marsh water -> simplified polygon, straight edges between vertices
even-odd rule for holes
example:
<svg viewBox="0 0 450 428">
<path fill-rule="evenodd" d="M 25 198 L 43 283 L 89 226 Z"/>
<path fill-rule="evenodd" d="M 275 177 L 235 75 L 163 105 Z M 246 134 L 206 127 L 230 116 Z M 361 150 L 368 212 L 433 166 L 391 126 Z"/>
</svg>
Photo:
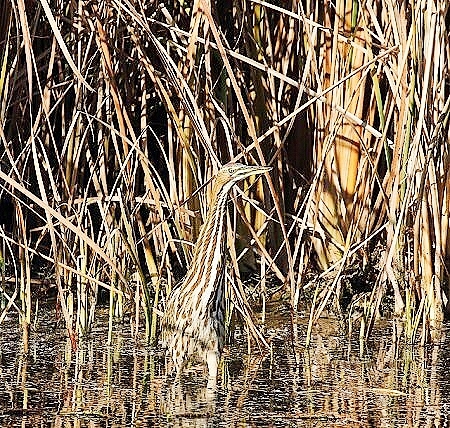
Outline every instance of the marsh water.
<svg viewBox="0 0 450 428">
<path fill-rule="evenodd" d="M 136 338 L 129 323 L 115 325 L 110 346 L 108 342 L 107 322 L 99 318 L 89 337 L 74 352 L 63 328 L 56 326 L 54 309 L 40 310 L 29 338 L 29 351 L 24 355 L 22 334 L 15 319 L 5 320 L 0 327 L 0 427 L 172 427 L 442 427 L 450 425 L 450 334 L 444 329 L 441 344 L 429 347 L 405 346 L 399 339 L 399 323 L 387 320 L 378 323 L 372 341 L 362 350 L 356 333 L 350 340 L 336 319 L 321 319 L 314 328 L 310 350 L 304 348 L 307 319 L 299 317 L 292 327 L 290 313 L 281 307 L 269 314 L 264 334 L 271 344 L 270 351 L 253 345 L 249 348 L 246 334 L 238 325 L 235 329 L 216 388 L 207 388 L 202 367 L 192 366 L 178 382 L 166 377 L 164 359 L 161 351 L 147 346 L 141 338 Z"/>
</svg>

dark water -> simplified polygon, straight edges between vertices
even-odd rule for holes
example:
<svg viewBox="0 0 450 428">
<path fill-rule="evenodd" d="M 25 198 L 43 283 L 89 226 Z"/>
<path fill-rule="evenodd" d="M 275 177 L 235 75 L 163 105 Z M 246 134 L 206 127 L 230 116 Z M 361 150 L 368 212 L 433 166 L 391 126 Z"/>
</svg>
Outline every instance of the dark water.
<svg viewBox="0 0 450 428">
<path fill-rule="evenodd" d="M 21 333 L 15 320 L 4 321 L 0 328 L 0 427 L 145 427 L 150 426 L 172 427 L 450 427 L 450 344 L 445 331 L 440 345 L 432 347 L 404 346 L 397 340 L 399 327 L 392 321 L 379 324 L 375 337 L 364 352 L 360 352 L 358 339 L 349 342 L 336 320 L 324 319 L 319 322 L 313 331 L 313 344 L 308 352 L 303 346 L 307 321 L 300 319 L 294 333 L 288 322 L 288 314 L 279 313 L 269 321 L 265 336 L 271 341 L 271 350 L 260 353 L 255 345 L 248 356 L 246 336 L 237 328 L 216 391 L 206 388 L 206 381 L 201 367 L 192 367 L 177 384 L 164 375 L 164 359 L 160 352 L 146 347 L 142 341 L 133 339 L 129 324 L 115 327 L 111 346 L 107 346 L 107 328 L 95 327 L 89 340 L 73 353 L 63 330 L 55 327 L 53 310 L 41 314 L 31 335 L 28 355 L 24 357 Z"/>
</svg>

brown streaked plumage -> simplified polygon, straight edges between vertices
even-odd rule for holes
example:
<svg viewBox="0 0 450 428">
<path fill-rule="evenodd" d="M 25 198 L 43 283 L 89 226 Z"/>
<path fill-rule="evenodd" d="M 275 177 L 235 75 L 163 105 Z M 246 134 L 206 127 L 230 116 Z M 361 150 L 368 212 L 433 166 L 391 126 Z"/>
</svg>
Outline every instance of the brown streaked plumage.
<svg viewBox="0 0 450 428">
<path fill-rule="evenodd" d="M 238 163 L 227 163 L 218 173 L 215 180 L 207 218 L 201 229 L 199 237 L 195 245 L 193 259 L 185 278 L 180 286 L 174 289 L 169 297 L 164 315 L 162 319 L 163 343 L 174 364 L 174 368 L 179 375 L 184 363 L 192 357 L 207 363 L 210 378 L 215 378 L 225 339 L 225 301 L 225 270 L 224 243 L 225 227 L 224 216 L 229 193 L 234 184 L 250 176 L 262 174 L 270 170 L 270 167 L 248 166 Z"/>
</svg>

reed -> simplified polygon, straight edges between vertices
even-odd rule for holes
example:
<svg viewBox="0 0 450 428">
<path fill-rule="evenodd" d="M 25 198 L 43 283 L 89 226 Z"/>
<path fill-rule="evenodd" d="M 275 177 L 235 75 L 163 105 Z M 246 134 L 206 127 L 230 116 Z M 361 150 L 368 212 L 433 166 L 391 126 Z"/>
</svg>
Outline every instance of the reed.
<svg viewBox="0 0 450 428">
<path fill-rule="evenodd" d="M 294 310 L 306 307 L 309 313 L 308 343 L 313 325 L 325 310 L 352 312 L 344 301 L 364 293 L 365 305 L 361 312 L 360 336 L 367 338 L 380 311 L 389 311 L 405 319 L 405 333 L 411 341 L 438 340 L 440 323 L 448 310 L 450 254 L 449 219 L 449 41 L 448 6 L 443 0 L 399 3 L 385 1 L 303 4 L 293 0 L 282 7 L 262 0 L 224 1 L 219 5 L 202 0 L 189 4 L 170 1 L 158 7 L 129 0 L 113 0 L 109 2 L 7 0 L 0 13 L 0 211 L 7 213 L 0 232 L 9 249 L 2 252 L 6 277 L 2 280 L 3 312 L 18 311 L 23 325 L 29 325 L 36 306 L 36 271 L 51 268 L 51 280 L 73 347 L 79 336 L 88 333 L 103 295 L 110 303 L 109 324 L 130 310 L 137 335 L 143 314 L 146 336 L 153 342 L 158 334 L 158 317 L 168 293 L 189 265 L 195 240 L 207 212 L 211 178 L 220 165 L 232 159 L 274 166 L 274 172 L 269 181 L 247 182 L 233 200 L 235 209 L 230 212 L 230 276 L 233 280 L 231 309 L 238 307 L 256 336 L 250 309 L 260 303 L 263 309 L 273 294 L 289 301 Z M 262 274 L 262 283 L 251 296 L 242 279 L 250 271 Z M 12 275 L 19 283 L 15 289 L 7 285 Z M 392 308 L 383 307 L 392 295 Z"/>
</svg>

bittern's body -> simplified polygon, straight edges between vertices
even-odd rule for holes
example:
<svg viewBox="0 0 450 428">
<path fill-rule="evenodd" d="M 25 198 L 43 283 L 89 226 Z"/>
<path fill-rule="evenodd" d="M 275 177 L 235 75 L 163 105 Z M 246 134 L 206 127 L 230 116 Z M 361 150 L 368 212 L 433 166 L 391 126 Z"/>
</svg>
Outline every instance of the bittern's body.
<svg viewBox="0 0 450 428">
<path fill-rule="evenodd" d="M 206 221 L 202 227 L 198 240 L 195 246 L 192 263 L 181 286 L 174 289 L 170 295 L 162 321 L 163 335 L 163 341 L 172 359 L 175 368 L 179 374 L 185 362 L 192 357 L 207 363 L 209 376 L 216 377 L 219 363 L 225 340 L 225 277 L 224 273 L 225 259 L 224 251 L 225 243 L 225 227 L 224 216 L 229 193 L 234 184 L 252 175 L 261 174 L 271 169 L 269 167 L 247 166 L 236 163 L 231 163 L 224 166 L 218 173 L 213 188 L 212 197 Z"/>
</svg>

